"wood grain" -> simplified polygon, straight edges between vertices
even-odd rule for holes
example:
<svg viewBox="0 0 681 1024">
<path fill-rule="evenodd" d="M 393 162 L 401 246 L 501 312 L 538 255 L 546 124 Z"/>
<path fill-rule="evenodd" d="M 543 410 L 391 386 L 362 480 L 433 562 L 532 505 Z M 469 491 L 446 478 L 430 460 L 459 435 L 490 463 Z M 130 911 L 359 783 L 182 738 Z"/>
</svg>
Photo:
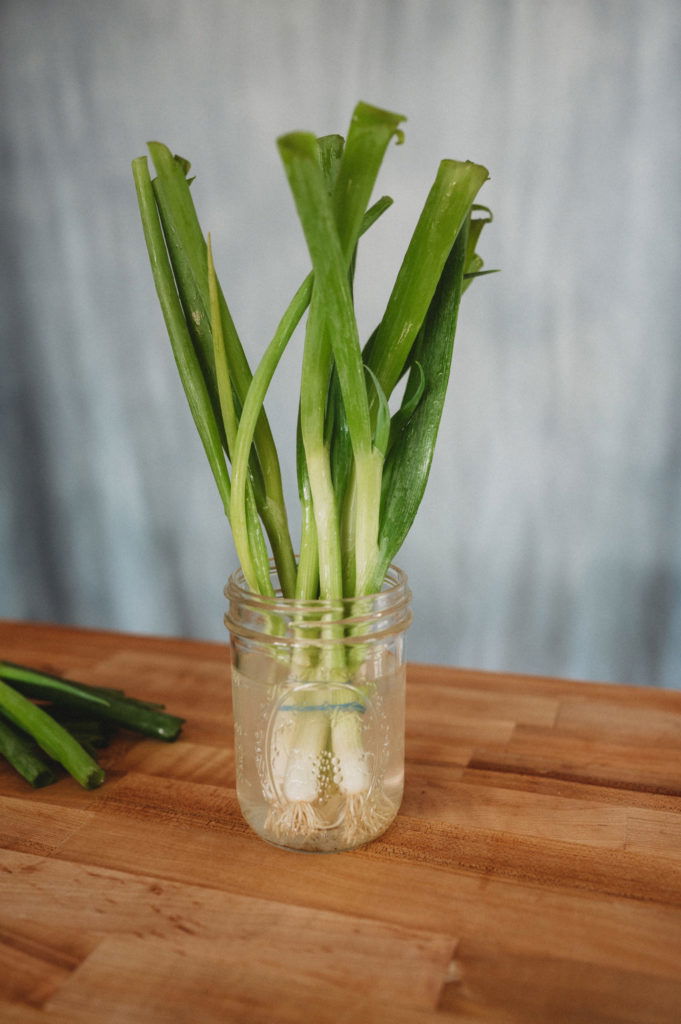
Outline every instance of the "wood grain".
<svg viewBox="0 0 681 1024">
<path fill-rule="evenodd" d="M 681 693 L 415 666 L 409 669 L 406 790 L 402 810 L 389 832 L 369 846 L 349 854 L 322 857 L 287 853 L 260 842 L 242 821 L 235 796 L 227 649 L 219 645 L 13 623 L 0 624 L 0 655 L 87 681 L 123 686 L 138 695 L 161 700 L 188 719 L 182 741 L 166 745 L 121 734 L 102 756 L 108 782 L 87 794 L 69 779 L 37 792 L 0 766 L 0 1020 L 9 1024 L 93 1024 L 101 1022 L 287 1021 L 531 1024 L 676 1024 L 681 1015 Z"/>
</svg>

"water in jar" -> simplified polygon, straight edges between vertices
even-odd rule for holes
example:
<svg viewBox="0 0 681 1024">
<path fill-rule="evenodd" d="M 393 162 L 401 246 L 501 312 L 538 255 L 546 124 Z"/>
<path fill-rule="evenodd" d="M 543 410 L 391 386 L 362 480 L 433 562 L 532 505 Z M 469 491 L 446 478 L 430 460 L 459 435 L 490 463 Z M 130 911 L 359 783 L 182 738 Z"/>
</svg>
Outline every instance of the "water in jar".
<svg viewBox="0 0 681 1024">
<path fill-rule="evenodd" d="M 335 851 L 360 846 L 381 834 L 394 819 L 402 799 L 404 775 L 404 666 L 393 644 L 374 648 L 350 677 L 331 682 L 313 678 L 315 671 L 292 670 L 291 660 L 251 650 L 234 650 L 232 676 L 237 794 L 244 818 L 261 837 L 280 846 L 302 850 Z"/>
</svg>

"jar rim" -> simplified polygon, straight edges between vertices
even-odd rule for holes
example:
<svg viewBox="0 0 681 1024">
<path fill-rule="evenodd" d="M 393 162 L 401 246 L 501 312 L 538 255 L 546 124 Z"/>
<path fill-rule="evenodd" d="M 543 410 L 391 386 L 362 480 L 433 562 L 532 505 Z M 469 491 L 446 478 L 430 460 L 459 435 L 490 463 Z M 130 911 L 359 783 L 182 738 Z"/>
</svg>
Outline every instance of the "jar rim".
<svg viewBox="0 0 681 1024">
<path fill-rule="evenodd" d="M 274 561 L 270 558 L 270 575 L 273 580 L 275 595 L 261 595 L 249 588 L 243 570 L 240 566 L 231 574 L 224 588 L 224 596 L 230 600 L 244 602 L 263 610 L 271 610 L 275 607 L 319 612 L 324 610 L 337 611 L 339 607 L 348 604 L 354 604 L 359 601 L 369 601 L 378 599 L 380 603 L 390 605 L 392 600 L 399 599 L 407 588 L 408 582 L 407 573 L 393 563 L 389 565 L 385 575 L 382 589 L 374 593 L 352 597 L 301 599 L 283 597 Z"/>
<path fill-rule="evenodd" d="M 398 632 L 404 632 L 412 621 L 410 592 L 406 573 L 392 564 L 386 572 L 383 589 L 377 593 L 350 598 L 301 600 L 281 596 L 276 569 L 271 562 L 271 575 L 278 591 L 274 596 L 257 594 L 248 588 L 243 572 L 240 568 L 233 573 L 223 590 L 230 606 L 223 619 L 231 635 L 276 646 L 320 647 L 377 643 Z"/>
</svg>

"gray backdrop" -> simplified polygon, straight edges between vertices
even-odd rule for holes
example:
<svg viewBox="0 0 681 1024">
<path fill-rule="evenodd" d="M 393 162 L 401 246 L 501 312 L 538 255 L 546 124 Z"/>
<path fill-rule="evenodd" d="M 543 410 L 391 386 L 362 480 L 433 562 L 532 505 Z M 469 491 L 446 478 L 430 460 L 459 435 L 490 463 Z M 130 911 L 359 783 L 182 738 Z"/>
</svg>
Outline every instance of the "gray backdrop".
<svg viewBox="0 0 681 1024">
<path fill-rule="evenodd" d="M 81 0 L 5 0 L 1 7 L 2 163 L 2 302 L 0 615 L 147 632 L 223 637 L 221 587 L 236 564 L 231 541 L 175 372 L 148 270 L 128 165 L 153 137 L 191 158 L 198 176 L 194 189 L 204 225 L 213 235 L 218 269 L 253 363 L 307 267 L 304 246 L 273 140 L 285 130 L 343 131 L 359 97 L 407 114 L 407 142 L 389 152 L 380 187 L 398 199 L 366 243 L 359 269 L 358 302 L 365 335 L 378 316 L 440 157 L 472 158 L 492 169 L 483 197 L 497 215 L 484 240 L 485 256 L 504 273 L 478 282 L 465 299 L 441 441 L 425 503 L 399 559 L 412 580 L 416 613 L 408 653 L 415 660 L 676 686 L 681 677 L 680 233 L 681 4 L 676 0 L 402 0 L 230 0 Z M 295 505 L 292 447 L 299 345 L 284 362 L 268 407 L 285 455 L 289 500 Z"/>
</svg>

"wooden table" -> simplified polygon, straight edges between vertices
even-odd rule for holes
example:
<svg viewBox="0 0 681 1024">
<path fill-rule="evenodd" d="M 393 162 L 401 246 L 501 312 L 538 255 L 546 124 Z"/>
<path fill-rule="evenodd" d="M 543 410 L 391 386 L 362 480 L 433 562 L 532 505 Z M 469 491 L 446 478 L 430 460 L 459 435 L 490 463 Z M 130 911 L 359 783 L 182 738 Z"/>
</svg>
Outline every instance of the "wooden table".
<svg viewBox="0 0 681 1024">
<path fill-rule="evenodd" d="M 227 648 L 222 645 L 9 623 L 0 624 L 0 656 L 94 683 L 120 685 L 188 717 L 183 738 L 171 746 L 122 734 L 101 757 L 109 779 L 101 789 L 85 793 L 70 778 L 35 792 L 0 767 L 0 1019 L 5 1024 L 146 1024 L 150 1022 L 416 1022 L 577 1024 L 675 1022 L 681 1021 L 681 693 L 419 666 L 409 667 L 406 794 L 398 820 L 382 838 L 358 852 L 328 856 L 293 854 L 269 846 L 252 835 L 239 815 L 234 786 Z"/>
</svg>

